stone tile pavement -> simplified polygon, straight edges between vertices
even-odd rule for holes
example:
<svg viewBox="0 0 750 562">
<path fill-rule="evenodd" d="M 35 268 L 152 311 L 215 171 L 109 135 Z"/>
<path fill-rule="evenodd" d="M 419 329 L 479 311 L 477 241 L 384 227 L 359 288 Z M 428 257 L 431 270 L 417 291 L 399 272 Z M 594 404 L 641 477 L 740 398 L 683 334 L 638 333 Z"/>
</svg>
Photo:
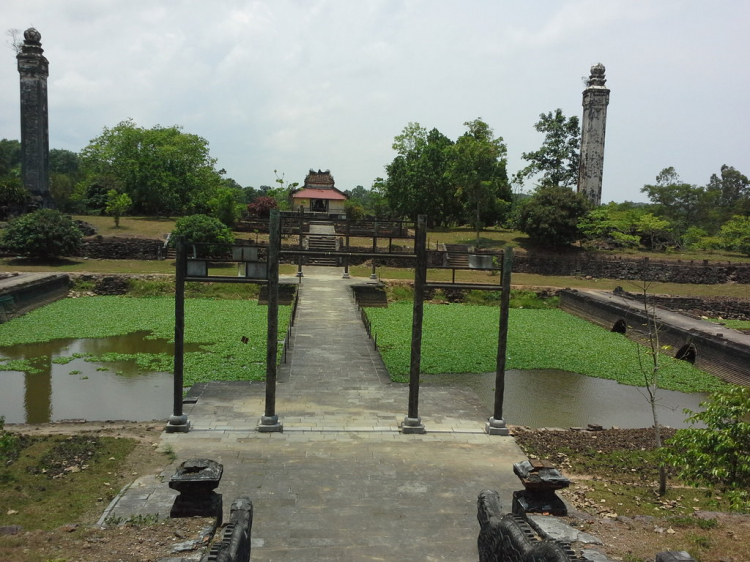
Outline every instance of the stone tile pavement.
<svg viewBox="0 0 750 562">
<path fill-rule="evenodd" d="M 224 464 L 224 475 L 218 492 L 224 495 L 225 520 L 232 500 L 239 495 L 250 495 L 255 507 L 252 560 L 270 561 L 397 560 L 402 561 L 477 560 L 476 496 L 484 489 L 498 490 L 509 509 L 512 491 L 521 488 L 511 465 L 525 458 L 511 437 L 488 436 L 482 431 L 489 415 L 471 389 L 423 387 L 420 392 L 420 415 L 428 433 L 421 435 L 403 435 L 397 429 L 407 412 L 408 386 L 392 384 L 360 321 L 349 285 L 363 280 L 344 280 L 337 269 L 308 267 L 301 284 L 300 302 L 287 361 L 280 369 L 276 406 L 284 433 L 260 433 L 254 430 L 264 410 L 264 382 L 231 382 L 200 384 L 190 392 L 198 401 L 184 408 L 193 426 L 188 434 L 162 434 L 161 441 L 175 452 L 178 459 L 158 477 L 144 477 L 132 484 L 109 508 L 105 515 L 125 518 L 137 514 L 167 516 L 175 495 L 166 484 L 179 462 L 191 458 L 210 458 Z"/>
</svg>

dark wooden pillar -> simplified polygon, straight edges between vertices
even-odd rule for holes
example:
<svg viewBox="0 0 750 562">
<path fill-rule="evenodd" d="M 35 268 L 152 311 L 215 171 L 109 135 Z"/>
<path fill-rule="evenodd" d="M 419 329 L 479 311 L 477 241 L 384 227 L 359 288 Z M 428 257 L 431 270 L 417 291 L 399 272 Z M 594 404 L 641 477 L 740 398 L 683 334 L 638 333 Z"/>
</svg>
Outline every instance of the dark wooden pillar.
<svg viewBox="0 0 750 562">
<path fill-rule="evenodd" d="M 349 266 L 349 258 L 348 254 L 350 249 L 349 248 L 350 242 L 351 220 L 347 217 L 346 222 L 345 246 L 344 250 L 347 254 L 343 257 L 344 263 L 344 272 L 342 277 L 345 279 L 350 279 Z"/>
<path fill-rule="evenodd" d="M 185 279 L 187 267 L 187 245 L 183 236 L 177 237 L 176 248 L 175 306 L 175 327 L 174 360 L 173 393 L 173 414 L 170 418 L 165 429 L 167 433 L 180 432 L 188 432 L 190 425 L 188 418 L 183 412 L 184 351 L 185 294 Z"/>
<path fill-rule="evenodd" d="M 415 236 L 415 253 L 416 257 L 413 305 L 411 355 L 410 370 L 408 414 L 403 422 L 402 427 L 402 433 L 426 433 L 418 413 L 419 399 L 419 381 L 421 361 L 421 352 L 424 288 L 426 281 L 426 215 L 418 215 Z"/>
<path fill-rule="evenodd" d="M 257 430 L 263 432 L 277 432 L 283 430 L 276 414 L 276 386 L 278 339 L 278 291 L 280 244 L 281 240 L 280 233 L 280 215 L 278 210 L 271 210 L 269 229 L 269 240 L 267 260 L 268 303 L 267 324 L 266 382 L 265 403 L 265 414 L 261 418 Z"/>
<path fill-rule="evenodd" d="M 503 417 L 503 409 L 505 382 L 505 371 L 507 348 L 508 320 L 511 284 L 512 250 L 509 246 L 504 251 L 502 266 L 500 313 L 496 369 L 495 396 L 493 414 L 486 426 L 486 432 L 491 435 L 510 435 Z"/>
</svg>

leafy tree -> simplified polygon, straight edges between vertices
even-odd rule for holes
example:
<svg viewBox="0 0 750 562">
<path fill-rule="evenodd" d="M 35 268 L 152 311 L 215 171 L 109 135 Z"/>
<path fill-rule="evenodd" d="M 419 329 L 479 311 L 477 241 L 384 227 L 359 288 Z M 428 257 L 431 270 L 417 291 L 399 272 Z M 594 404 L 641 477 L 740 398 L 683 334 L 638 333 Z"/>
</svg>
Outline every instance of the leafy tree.
<svg viewBox="0 0 750 562">
<path fill-rule="evenodd" d="M 452 141 L 435 128 L 429 131 L 417 123 L 409 123 L 400 135 L 395 136 L 392 147 L 398 153 L 396 157 L 386 168 L 388 177 L 384 187 L 384 193 L 392 210 L 399 216 L 415 219 L 418 214 L 426 214 L 431 225 L 446 225 L 460 218 L 459 207 L 456 195 L 457 190 L 449 175 Z"/>
<path fill-rule="evenodd" d="M 277 200 L 272 197 L 264 195 L 262 196 L 256 197 L 254 201 L 247 205 L 248 213 L 252 216 L 265 219 L 269 218 L 271 210 L 276 209 L 278 206 Z"/>
<path fill-rule="evenodd" d="M 690 226 L 695 225 L 705 191 L 700 187 L 682 182 L 679 176 L 673 167 L 663 169 L 657 176 L 655 185 L 646 185 L 641 189 L 656 206 L 655 210 L 658 215 L 667 219 L 673 223 L 680 234 Z"/>
<path fill-rule="evenodd" d="M 102 178 L 114 178 L 116 185 L 109 185 L 107 190 L 114 188 L 129 195 L 133 201 L 134 212 L 150 215 L 166 216 L 207 210 L 208 204 L 220 183 L 221 177 L 214 167 L 216 160 L 210 156 L 207 141 L 199 136 L 182 132 L 178 126 L 166 127 L 156 126 L 150 129 L 139 127 L 131 120 L 126 120 L 111 128 L 105 127 L 101 135 L 91 141 L 82 152 L 83 165 L 91 184 L 102 183 Z"/>
<path fill-rule="evenodd" d="M 132 199 L 125 193 L 119 193 L 113 189 L 108 192 L 107 197 L 106 212 L 114 217 L 115 227 L 119 227 L 120 217 L 132 207 Z"/>
<path fill-rule="evenodd" d="M 208 246 L 197 247 L 197 253 L 201 256 L 220 255 L 226 253 L 226 248 L 218 244 L 232 244 L 234 240 L 234 233 L 218 219 L 202 214 L 197 214 L 180 218 L 176 222 L 169 241 L 175 245 L 178 236 L 183 236 L 187 243 L 200 244 L 212 244 Z"/>
<path fill-rule="evenodd" d="M 661 219 L 655 216 L 651 213 L 646 213 L 641 216 L 636 224 L 636 230 L 641 236 L 641 241 L 647 247 L 654 250 L 659 249 L 659 245 L 664 243 L 668 236 L 670 224 L 668 220 Z"/>
<path fill-rule="evenodd" d="M 34 258 L 46 258 L 75 255 L 80 249 L 82 234 L 75 222 L 69 217 L 55 210 L 49 209 L 41 209 L 22 216 L 10 222 L 3 233 L 2 244 L 8 251 Z"/>
<path fill-rule="evenodd" d="M 537 131 L 545 134 L 545 139 L 539 150 L 522 154 L 522 159 L 529 161 L 528 165 L 518 173 L 518 178 L 522 181 L 532 176 L 542 175 L 539 179 L 539 186 L 555 186 L 574 187 L 577 183 L 579 167 L 580 130 L 578 117 L 574 116 L 567 119 L 559 108 L 553 112 L 539 115 L 540 119 L 534 126 Z"/>
<path fill-rule="evenodd" d="M 524 201 L 519 213 L 518 226 L 520 230 L 528 235 L 532 241 L 540 245 L 550 247 L 556 247 L 568 245 L 579 239 L 581 235 L 578 226 L 579 220 L 587 213 L 589 206 L 587 199 L 582 195 L 568 188 L 556 186 L 539 187 L 530 198 Z"/>
<path fill-rule="evenodd" d="M 51 173 L 65 174 L 74 177 L 79 173 L 80 167 L 80 157 L 77 153 L 64 149 L 49 149 L 49 168 Z"/>
<path fill-rule="evenodd" d="M 30 194 L 27 189 L 23 186 L 20 177 L 5 176 L 0 178 L 0 217 L 4 218 L 17 211 L 14 209 L 21 209 L 27 203 L 30 198 Z"/>
<path fill-rule="evenodd" d="M 375 217 L 379 219 L 388 219 L 393 218 L 392 211 L 387 198 L 386 191 L 386 182 L 383 178 L 377 177 L 372 184 L 370 192 L 369 207 L 370 210 Z"/>
<path fill-rule="evenodd" d="M 680 477 L 689 483 L 698 486 L 715 486 L 722 490 L 737 509 L 747 510 L 750 505 L 750 388 L 734 386 L 727 390 L 713 394 L 710 401 L 700 404 L 705 410 L 697 413 L 686 409 L 691 425 L 704 424 L 706 427 L 694 427 L 678 430 L 668 444 L 667 462 L 678 468 Z"/>
<path fill-rule="evenodd" d="M 630 213 L 617 210 L 616 204 L 611 203 L 592 210 L 579 220 L 578 227 L 582 238 L 591 243 L 597 243 L 603 245 L 607 248 L 637 248 L 640 243 L 640 237 L 635 235 L 635 224 Z"/>
<path fill-rule="evenodd" d="M 363 206 L 359 203 L 351 200 L 347 200 L 344 205 L 345 209 L 345 213 L 348 220 L 353 221 L 360 221 L 364 219 L 366 214 Z"/>
<path fill-rule="evenodd" d="M 464 124 L 468 129 L 451 148 L 450 177 L 458 188 L 457 195 L 464 203 L 466 210 L 472 214 L 475 227 L 477 244 L 479 243 L 479 234 L 484 225 L 482 208 L 496 208 L 496 200 L 511 201 L 511 192 L 506 171 L 507 149 L 502 137 L 495 137 L 492 129 L 479 118 Z M 496 221 L 500 217 L 493 217 Z"/>
<path fill-rule="evenodd" d="M 283 172 L 279 177 L 277 170 L 273 170 L 276 177 L 275 183 L 277 183 L 278 187 L 268 190 L 267 195 L 274 198 L 276 200 L 279 210 L 291 210 L 291 198 L 292 194 L 300 184 L 297 182 L 290 183 L 285 181 Z"/>
<path fill-rule="evenodd" d="M 209 201 L 209 206 L 213 215 L 228 227 L 233 228 L 240 216 L 241 212 L 241 207 L 237 201 L 242 195 L 241 191 L 231 188 L 222 187 L 217 190 L 215 197 Z"/>
<path fill-rule="evenodd" d="M 736 216 L 724 224 L 721 229 L 720 236 L 726 248 L 739 251 L 744 254 L 750 256 L 750 217 Z"/>
<path fill-rule="evenodd" d="M 20 176 L 21 150 L 21 145 L 20 141 L 13 139 L 2 139 L 0 142 L 0 177 L 10 175 Z"/>
<path fill-rule="evenodd" d="M 731 166 L 722 165 L 719 177 L 713 173 L 705 190 L 720 210 L 720 221 L 724 222 L 734 215 L 750 215 L 750 182 L 747 177 Z"/>
</svg>

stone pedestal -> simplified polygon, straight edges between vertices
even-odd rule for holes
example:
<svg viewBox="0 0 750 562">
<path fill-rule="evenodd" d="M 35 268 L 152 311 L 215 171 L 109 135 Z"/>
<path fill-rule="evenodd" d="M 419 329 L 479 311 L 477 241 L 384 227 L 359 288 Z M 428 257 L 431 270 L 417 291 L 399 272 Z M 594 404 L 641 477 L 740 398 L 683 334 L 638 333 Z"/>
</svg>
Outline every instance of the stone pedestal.
<svg viewBox="0 0 750 562">
<path fill-rule="evenodd" d="M 190 423 L 187 416 L 183 414 L 178 416 L 174 415 L 170 416 L 169 420 L 165 428 L 165 432 L 170 433 L 176 433 L 181 432 L 185 433 L 189 432 L 190 428 Z"/>
<path fill-rule="evenodd" d="M 275 416 L 262 416 L 256 428 L 258 432 L 283 432 L 283 424 L 279 420 L 278 416 L 274 415 Z"/>
<path fill-rule="evenodd" d="M 555 491 L 570 486 L 570 481 L 565 477 L 548 461 L 534 459 L 513 464 L 513 471 L 519 478 L 524 486 L 525 490 L 513 492 L 512 513 L 519 515 L 527 513 L 538 513 L 559 516 L 567 516 L 567 509 L 563 501 L 555 495 Z"/>
<path fill-rule="evenodd" d="M 221 525 L 223 516 L 223 502 L 221 494 L 214 493 L 220 482 L 223 472 L 223 466 L 215 461 L 208 459 L 193 459 L 182 462 L 170 480 L 169 487 L 181 493 L 175 500 L 170 513 L 171 518 L 196 516 L 207 517 L 215 517 L 217 521 L 217 526 Z"/>
<path fill-rule="evenodd" d="M 400 428 L 403 434 L 422 434 L 426 433 L 425 426 L 421 422 L 421 417 L 413 418 L 405 417 Z"/>
<path fill-rule="evenodd" d="M 485 432 L 490 435 L 509 436 L 510 432 L 506 425 L 505 421 L 502 419 L 495 419 L 494 417 L 489 419 L 489 420 L 485 427 Z"/>
</svg>

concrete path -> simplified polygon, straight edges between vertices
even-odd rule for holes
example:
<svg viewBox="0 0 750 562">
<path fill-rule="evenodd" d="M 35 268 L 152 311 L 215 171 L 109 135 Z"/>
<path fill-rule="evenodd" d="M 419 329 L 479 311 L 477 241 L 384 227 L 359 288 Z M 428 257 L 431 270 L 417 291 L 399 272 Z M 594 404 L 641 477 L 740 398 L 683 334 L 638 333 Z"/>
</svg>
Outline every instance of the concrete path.
<svg viewBox="0 0 750 562">
<path fill-rule="evenodd" d="M 509 509 L 512 491 L 520 487 L 511 465 L 525 458 L 512 438 L 485 435 L 482 428 L 490 414 L 470 389 L 423 387 L 420 394 L 420 414 L 428 432 L 423 435 L 402 435 L 397 429 L 407 412 L 408 386 L 392 384 L 361 323 L 349 285 L 364 280 L 343 280 L 339 269 L 307 267 L 302 281 L 299 308 L 287 362 L 280 370 L 276 409 L 284 428 L 283 433 L 259 433 L 254 430 L 264 410 L 264 383 L 209 383 L 193 390 L 198 402 L 185 408 L 193 427 L 188 434 L 162 434 L 162 443 L 176 452 L 177 460 L 159 478 L 139 478 L 106 514 L 124 518 L 136 514 L 168 514 L 174 495 L 166 483 L 180 461 L 192 458 L 210 458 L 224 464 L 224 476 L 218 491 L 223 494 L 226 518 L 231 501 L 240 494 L 249 494 L 255 505 L 252 561 L 382 560 L 387 561 L 477 561 L 476 498 L 483 489 L 497 489 Z"/>
</svg>

